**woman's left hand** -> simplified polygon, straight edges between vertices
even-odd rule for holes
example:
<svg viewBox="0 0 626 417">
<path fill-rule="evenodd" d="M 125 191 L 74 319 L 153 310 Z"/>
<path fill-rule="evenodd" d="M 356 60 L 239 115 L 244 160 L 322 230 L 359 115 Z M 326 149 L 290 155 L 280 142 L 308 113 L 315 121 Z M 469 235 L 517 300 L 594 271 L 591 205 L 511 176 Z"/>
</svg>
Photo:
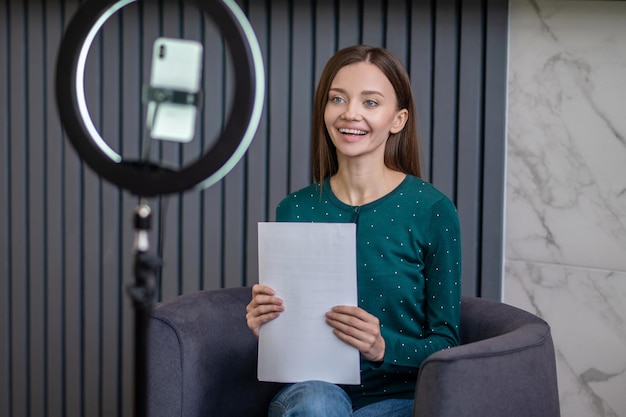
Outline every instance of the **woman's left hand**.
<svg viewBox="0 0 626 417">
<path fill-rule="evenodd" d="M 356 348 L 360 351 L 364 358 L 373 362 L 382 362 L 384 358 L 385 346 L 385 342 L 380 331 L 380 324 L 378 318 L 359 307 L 349 306 L 336 306 L 330 312 L 326 313 L 326 321 L 333 329 L 334 333 L 339 339 Z"/>
</svg>

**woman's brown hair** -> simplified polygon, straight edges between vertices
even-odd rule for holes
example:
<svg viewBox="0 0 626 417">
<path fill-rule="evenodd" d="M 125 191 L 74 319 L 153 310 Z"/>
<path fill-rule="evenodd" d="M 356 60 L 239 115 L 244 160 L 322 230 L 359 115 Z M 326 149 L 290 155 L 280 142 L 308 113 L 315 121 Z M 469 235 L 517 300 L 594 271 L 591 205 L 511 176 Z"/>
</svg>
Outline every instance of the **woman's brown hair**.
<svg viewBox="0 0 626 417">
<path fill-rule="evenodd" d="M 405 108 L 408 112 L 408 119 L 406 125 L 400 132 L 390 135 L 385 148 L 384 162 L 387 167 L 408 174 L 421 177 L 419 146 L 419 137 L 417 125 L 417 118 L 411 85 L 408 75 L 402 64 L 396 56 L 386 49 L 362 45 L 355 45 L 340 50 L 331 57 L 323 71 L 315 93 L 312 126 L 312 164 L 314 180 L 321 182 L 327 177 L 334 175 L 338 169 L 338 163 L 336 149 L 331 140 L 324 122 L 324 114 L 332 81 L 339 70 L 345 66 L 361 62 L 367 62 L 375 65 L 386 75 L 393 87 L 397 98 L 398 110 Z"/>
</svg>

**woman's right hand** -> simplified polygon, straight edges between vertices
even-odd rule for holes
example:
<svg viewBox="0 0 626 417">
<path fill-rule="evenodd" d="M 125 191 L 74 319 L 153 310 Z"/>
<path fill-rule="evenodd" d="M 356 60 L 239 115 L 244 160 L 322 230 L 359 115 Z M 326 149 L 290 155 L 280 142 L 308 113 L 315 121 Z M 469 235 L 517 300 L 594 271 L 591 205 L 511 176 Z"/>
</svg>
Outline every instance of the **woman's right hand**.
<svg viewBox="0 0 626 417">
<path fill-rule="evenodd" d="M 259 337 L 259 330 L 262 325 L 278 317 L 284 309 L 283 300 L 275 296 L 275 291 L 271 288 L 265 285 L 255 284 L 252 289 L 252 299 L 246 308 L 247 314 L 246 313 L 247 324 L 250 329 L 257 338 Z"/>
</svg>

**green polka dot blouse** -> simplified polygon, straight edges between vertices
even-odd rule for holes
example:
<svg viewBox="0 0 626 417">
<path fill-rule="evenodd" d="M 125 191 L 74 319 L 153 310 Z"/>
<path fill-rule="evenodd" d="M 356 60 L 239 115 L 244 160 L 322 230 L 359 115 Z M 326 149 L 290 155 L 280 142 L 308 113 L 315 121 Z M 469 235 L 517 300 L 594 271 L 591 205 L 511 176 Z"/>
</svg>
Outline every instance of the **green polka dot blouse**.
<svg viewBox="0 0 626 417">
<path fill-rule="evenodd" d="M 343 387 L 351 397 L 355 408 L 389 398 L 413 398 L 417 372 L 423 360 L 434 352 L 459 345 L 459 333 L 461 284 L 461 251 L 458 215 L 452 202 L 431 184 L 413 176 L 407 176 L 399 186 L 384 197 L 359 207 L 344 204 L 332 192 L 329 181 L 325 179 L 322 188 L 318 182 L 291 194 L 281 201 L 276 210 L 277 221 L 305 222 L 353 222 L 357 224 L 357 271 L 359 306 L 379 318 L 386 347 L 383 363 L 373 363 L 361 358 L 361 385 Z"/>
</svg>

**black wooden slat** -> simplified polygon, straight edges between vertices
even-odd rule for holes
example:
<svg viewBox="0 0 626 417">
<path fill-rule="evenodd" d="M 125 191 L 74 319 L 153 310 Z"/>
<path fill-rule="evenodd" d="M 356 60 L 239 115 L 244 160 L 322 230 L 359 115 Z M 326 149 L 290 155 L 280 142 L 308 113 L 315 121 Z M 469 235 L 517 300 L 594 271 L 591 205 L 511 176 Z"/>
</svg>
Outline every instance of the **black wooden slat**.
<svg viewBox="0 0 626 417">
<path fill-rule="evenodd" d="M 134 370 L 134 316 L 135 312 L 126 291 L 128 285 L 134 282 L 133 265 L 134 260 L 133 253 L 134 232 L 132 223 L 133 215 L 137 202 L 137 197 L 124 192 L 122 196 L 122 201 L 120 207 L 121 230 L 120 243 L 120 256 L 121 260 L 120 273 L 118 277 L 120 290 L 119 297 L 120 308 L 118 325 L 119 345 L 118 350 L 120 355 L 118 367 L 118 379 L 120 410 L 119 415 L 125 417 L 133 417 L 133 408 L 134 395 L 133 386 L 134 380 L 133 376 Z M 124 73 L 125 78 L 128 73 Z"/>
<path fill-rule="evenodd" d="M 201 81 L 204 91 L 204 101 L 200 110 L 201 115 L 199 136 L 204 148 L 209 148 L 215 141 L 223 126 L 225 110 L 222 101 L 225 72 L 224 60 L 227 53 L 225 47 L 223 38 L 215 24 L 212 20 L 205 18 L 202 30 L 204 35 L 201 39 L 204 49 L 203 77 Z"/>
<path fill-rule="evenodd" d="M 224 266 L 224 287 L 229 288 L 242 286 L 244 278 L 245 265 L 243 265 L 245 244 L 243 240 L 244 236 L 244 228 L 245 224 L 242 220 L 245 209 L 244 205 L 245 197 L 244 181 L 245 175 L 243 163 L 238 163 L 224 179 L 224 249 L 225 253 Z"/>
<path fill-rule="evenodd" d="M 338 1 L 338 14 L 335 18 L 338 32 L 338 49 L 360 43 L 361 39 L 360 35 L 362 22 L 361 21 L 359 13 L 359 2 L 353 1 Z"/>
<path fill-rule="evenodd" d="M 27 196 L 28 224 L 28 278 L 29 292 L 28 296 L 29 320 L 26 324 L 29 328 L 29 404 L 31 416 L 44 416 L 46 395 L 45 379 L 41 377 L 41 371 L 45 366 L 45 292 L 46 288 L 45 265 L 45 244 L 41 238 L 45 228 L 45 194 L 41 191 L 45 189 L 45 178 L 43 170 L 46 149 L 44 125 L 39 118 L 45 111 L 45 104 L 42 96 L 46 72 L 31 63 L 42 62 L 44 55 L 43 37 L 41 31 L 43 24 L 43 10 L 33 7 L 30 1 L 28 11 L 28 22 L 26 26 L 27 90 L 23 92 L 27 100 L 28 148 Z"/>
<path fill-rule="evenodd" d="M 120 209 L 121 227 L 120 252 L 121 262 L 119 281 L 120 290 L 119 297 L 120 308 L 118 325 L 119 345 L 118 350 L 120 354 L 118 373 L 118 378 L 120 409 L 120 415 L 124 417 L 133 417 L 132 409 L 134 394 L 133 388 L 134 356 L 134 310 L 125 289 L 134 281 L 133 268 L 133 247 L 134 235 L 132 227 L 132 214 L 137 203 L 137 198 L 124 192 Z"/>
<path fill-rule="evenodd" d="M 201 279 L 200 261 L 201 253 L 201 230 L 198 226 L 199 220 L 201 216 L 201 195 L 198 193 L 187 193 L 182 200 L 180 230 L 182 237 L 183 250 L 181 254 L 181 271 L 182 285 L 181 292 L 186 293 L 194 291 L 199 289 L 199 283 Z"/>
<path fill-rule="evenodd" d="M 315 48 L 314 53 L 314 81 L 316 86 L 320 78 L 321 73 L 327 61 L 337 49 L 337 40 L 335 34 L 335 29 L 337 24 L 337 20 L 334 16 L 334 2 L 330 0 L 319 0 L 314 3 L 316 7 L 315 12 L 315 26 L 313 34 L 314 38 L 313 40 Z"/>
<path fill-rule="evenodd" d="M 10 122 L 8 139 L 11 141 L 8 164 L 10 172 L 8 197 L 10 201 L 9 219 L 10 273 L 12 277 L 10 292 L 10 329 L 11 357 L 10 374 L 12 389 L 10 403 L 11 411 L 17 415 L 27 415 L 29 403 L 29 354 L 30 350 L 28 334 L 29 311 L 28 306 L 29 277 L 28 273 L 27 206 L 28 154 L 27 141 L 27 99 L 25 92 L 27 87 L 26 72 L 26 51 L 22 46 L 25 42 L 25 30 L 26 20 L 24 2 L 10 1 L 9 15 L 13 17 L 8 24 L 11 43 L 8 50 L 11 82 L 7 90 L 9 97 L 8 117 Z"/>
<path fill-rule="evenodd" d="M 433 110 L 434 114 L 433 129 L 432 158 L 431 163 L 432 183 L 455 202 L 456 178 L 456 146 L 457 124 L 458 58 L 458 30 L 456 22 L 458 12 L 456 2 L 452 0 L 437 1 L 435 35 L 436 33 L 434 71 L 434 95 Z"/>
<path fill-rule="evenodd" d="M 288 191 L 288 180 L 287 176 L 289 159 L 288 151 L 289 147 L 288 139 L 289 125 L 288 121 L 289 103 L 288 99 L 290 88 L 288 76 L 289 70 L 289 61 L 284 57 L 289 57 L 290 47 L 290 35 L 286 0 L 273 2 L 270 14 L 269 53 L 266 59 L 269 65 L 268 76 L 269 97 L 267 111 L 270 116 L 268 137 L 269 145 L 269 158 L 268 162 L 269 174 L 269 201 L 271 212 L 271 219 L 275 216 L 274 209 L 276 205 L 285 195 Z"/>
<path fill-rule="evenodd" d="M 508 6 L 506 2 L 494 0 L 488 0 L 487 5 L 486 38 L 485 98 L 484 131 L 483 207 L 488 208 L 482 212 L 482 241 L 483 245 L 481 274 L 482 278 L 480 295 L 494 299 L 501 299 L 503 268 L 503 244 L 505 167 L 506 121 L 503 113 L 506 106 L 507 60 L 505 59 L 507 48 L 507 37 L 502 34 L 508 33 Z"/>
<path fill-rule="evenodd" d="M 418 122 L 418 128 L 421 138 L 421 157 L 422 179 L 431 180 L 430 170 L 431 166 L 430 157 L 432 148 L 433 88 L 434 31 L 433 10 L 431 2 L 425 1 L 412 3 L 411 10 L 410 53 L 408 69 L 413 89 Z"/>
<path fill-rule="evenodd" d="M 126 300 L 126 295 L 123 291 L 121 280 L 129 277 L 131 272 L 120 269 L 120 234 L 122 225 L 128 227 L 128 216 L 121 215 L 120 210 L 121 195 L 117 188 L 109 184 L 103 184 L 102 191 L 102 258 L 101 331 L 101 356 L 98 360 L 101 364 L 101 412 L 103 416 L 114 415 L 120 415 L 119 376 L 120 357 L 121 353 L 119 347 L 121 336 L 119 327 L 120 319 L 120 304 Z M 117 122 L 112 122 L 111 130 L 117 130 Z M 105 93 L 103 103 L 107 104 L 107 97 Z M 109 108 L 113 110 L 117 108 L 113 106 Z M 107 129 L 103 129 L 103 133 L 107 133 Z"/>
<path fill-rule="evenodd" d="M 368 45 L 380 46 L 384 46 L 385 42 L 385 12 L 382 0 L 363 0 L 363 18 L 360 26 L 361 30 L 360 43 Z"/>
<path fill-rule="evenodd" d="M 63 191 L 62 195 L 63 203 L 64 262 L 63 303 L 64 325 L 64 355 L 66 379 L 65 393 L 67 404 L 67 416 L 81 416 L 84 390 L 83 349 L 84 336 L 82 332 L 83 326 L 82 292 L 83 231 L 82 202 L 83 204 L 82 184 L 84 172 L 82 165 L 73 148 L 65 147 L 63 158 Z M 80 397 L 76 398 L 77 393 Z"/>
<path fill-rule="evenodd" d="M 482 189 L 481 184 L 482 148 L 483 76 L 483 59 L 478 59 L 484 55 L 483 20 L 482 1 L 476 0 L 463 3 L 461 18 L 461 38 L 460 65 L 462 69 L 459 76 L 459 109 L 457 199 L 461 228 L 463 260 L 463 294 L 476 294 L 478 290 L 477 276 L 480 270 L 480 246 L 476 244 L 480 239 L 480 217 Z"/>
<path fill-rule="evenodd" d="M 164 216 L 162 228 L 160 231 L 163 235 L 164 240 L 162 258 L 163 264 L 161 277 L 162 299 L 170 299 L 180 294 L 182 277 L 180 274 L 180 246 L 182 242 L 179 229 L 180 196 L 176 195 L 165 196 L 163 212 L 158 215 Z"/>
<path fill-rule="evenodd" d="M 213 186 L 203 192 L 204 211 L 203 232 L 204 243 L 202 256 L 203 264 L 203 279 L 202 288 L 207 289 L 220 288 L 223 274 L 223 261 L 222 263 L 224 249 L 222 244 L 223 228 L 223 209 L 221 203 L 223 183 L 221 182 Z"/>
<path fill-rule="evenodd" d="M 309 184 L 312 180 L 310 160 L 310 140 L 312 105 L 315 85 L 312 81 L 313 74 L 312 41 L 313 28 L 311 16 L 312 12 L 310 4 L 296 2 L 293 6 L 293 31 L 291 51 L 290 83 L 291 87 L 290 100 L 290 129 L 289 133 L 290 141 L 290 155 L 289 190 L 299 189 Z"/>
<path fill-rule="evenodd" d="M 100 365 L 101 349 L 101 341 L 100 329 L 102 313 L 102 274 L 101 255 L 102 251 L 101 240 L 101 182 L 92 172 L 85 172 L 84 181 L 84 222 L 85 226 L 82 239 L 83 245 L 83 266 L 81 275 L 82 285 L 81 293 L 83 338 L 81 349 L 83 350 L 83 388 L 85 397 L 83 415 L 98 415 L 101 401 L 101 369 Z"/>
<path fill-rule="evenodd" d="M 409 63 L 408 51 L 409 53 L 410 31 L 408 17 L 410 13 L 409 3 L 399 3 L 387 3 L 385 13 L 386 19 L 384 28 L 385 30 L 385 42 L 384 46 L 396 55 L 403 63 L 406 69 Z"/>
<path fill-rule="evenodd" d="M 10 163 L 9 117 L 8 113 L 10 106 L 8 93 L 0 96 L 0 248 L 0 415 L 10 416 L 10 411 L 12 383 L 10 371 L 11 367 L 11 335 L 10 330 L 11 317 L 10 307 L 12 278 L 10 266 L 10 241 L 9 237 L 10 227 L 10 201 L 9 197 Z M 7 92 L 10 84 L 9 57 L 10 36 L 9 31 L 9 8 L 8 3 L 2 3 L 0 11 L 0 89 Z"/>
<path fill-rule="evenodd" d="M 63 29 L 62 12 L 60 8 L 47 5 L 45 10 L 46 22 L 44 35 L 47 42 L 45 67 L 49 71 L 47 75 L 45 124 L 47 128 L 46 135 L 46 151 L 45 192 L 47 197 L 46 204 L 46 227 L 43 238 L 46 243 L 47 256 L 46 329 L 46 355 L 45 380 L 47 388 L 47 416 L 59 416 L 64 414 L 65 395 L 64 346 L 63 284 L 64 278 L 63 249 L 63 212 L 62 189 L 63 185 L 62 166 L 64 150 L 67 146 L 56 110 L 56 99 L 54 91 L 54 74 L 56 63 L 56 55 Z"/>
</svg>

